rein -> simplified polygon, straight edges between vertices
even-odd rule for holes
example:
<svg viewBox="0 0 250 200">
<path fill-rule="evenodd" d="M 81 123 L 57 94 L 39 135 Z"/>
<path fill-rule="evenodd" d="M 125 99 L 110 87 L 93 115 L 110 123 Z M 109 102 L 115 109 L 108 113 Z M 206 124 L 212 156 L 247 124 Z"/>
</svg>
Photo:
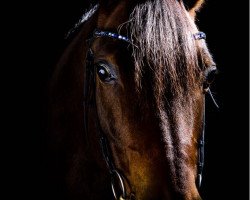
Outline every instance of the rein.
<svg viewBox="0 0 250 200">
<path fill-rule="evenodd" d="M 92 50 L 91 45 L 94 39 L 100 37 L 108 37 L 126 42 L 132 44 L 129 38 L 113 32 L 98 30 L 96 29 L 93 33 L 93 37 L 87 40 L 89 47 L 86 58 L 86 62 L 84 82 L 84 100 L 83 104 L 84 114 L 84 124 L 85 134 L 89 133 L 88 132 L 88 121 L 89 107 L 93 105 L 95 120 L 95 126 L 99 139 L 101 151 L 108 170 L 111 178 L 111 187 L 113 195 L 116 200 L 130 200 L 135 199 L 135 195 L 133 193 L 127 194 L 124 182 L 124 178 L 119 170 L 115 167 L 109 145 L 106 136 L 101 127 L 97 110 L 96 101 L 96 89 L 95 85 L 96 81 L 96 69 L 94 65 L 94 55 Z M 202 131 L 201 136 L 198 143 L 198 152 L 197 175 L 197 184 L 200 189 L 202 179 L 202 175 L 204 164 L 204 153 L 205 131 L 205 96 L 204 98 L 204 105 L 203 118 Z M 206 39 L 206 35 L 202 32 L 198 32 L 192 36 L 196 40 Z M 208 90 L 209 93 L 216 105 L 210 90 Z"/>
</svg>

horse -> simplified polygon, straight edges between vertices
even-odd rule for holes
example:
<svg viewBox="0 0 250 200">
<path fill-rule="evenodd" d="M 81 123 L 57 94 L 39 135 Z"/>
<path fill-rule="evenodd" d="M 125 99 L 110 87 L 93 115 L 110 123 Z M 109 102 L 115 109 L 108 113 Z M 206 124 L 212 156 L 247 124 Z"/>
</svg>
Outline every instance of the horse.
<svg viewBox="0 0 250 200">
<path fill-rule="evenodd" d="M 203 6 L 203 0 L 101 0 L 86 12 L 69 35 L 69 43 L 55 69 L 49 85 L 49 121 L 48 126 L 49 156 L 51 172 L 51 183 L 57 199 L 86 200 L 112 199 L 161 200 L 200 200 L 199 188 L 202 178 L 202 170 L 204 161 L 205 94 L 210 92 L 209 87 L 213 81 L 217 69 L 205 40 L 205 33 L 199 31 L 195 21 L 197 12 Z"/>
</svg>

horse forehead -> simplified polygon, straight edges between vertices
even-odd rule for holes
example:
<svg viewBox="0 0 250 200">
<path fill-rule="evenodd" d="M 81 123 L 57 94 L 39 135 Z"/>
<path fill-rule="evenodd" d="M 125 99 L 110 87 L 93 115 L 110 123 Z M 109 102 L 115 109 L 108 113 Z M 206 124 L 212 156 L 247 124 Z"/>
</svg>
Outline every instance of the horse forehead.
<svg viewBox="0 0 250 200">
<path fill-rule="evenodd" d="M 106 7 L 101 7 L 100 9 L 98 21 L 98 27 L 100 28 L 111 29 L 115 29 L 120 25 L 128 20 L 132 6 L 131 2 L 129 1 L 121 1 L 118 3 L 113 5 L 115 6 L 111 9 L 107 9 Z"/>
<path fill-rule="evenodd" d="M 111 57 L 115 58 L 120 56 L 124 50 L 124 48 L 120 41 L 117 41 L 111 38 L 106 38 L 106 37 L 104 38 L 99 38 L 94 42 L 93 47 L 93 51 L 95 52 L 95 56 L 98 57 Z"/>
</svg>

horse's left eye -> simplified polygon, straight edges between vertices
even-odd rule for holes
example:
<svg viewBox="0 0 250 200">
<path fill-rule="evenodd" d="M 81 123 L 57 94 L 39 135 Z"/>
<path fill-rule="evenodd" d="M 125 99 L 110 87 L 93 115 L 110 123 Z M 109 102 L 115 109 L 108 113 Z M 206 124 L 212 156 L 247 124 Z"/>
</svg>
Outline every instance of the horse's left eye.
<svg viewBox="0 0 250 200">
<path fill-rule="evenodd" d="M 204 89 L 207 90 L 214 80 L 218 72 L 216 66 L 213 66 L 211 67 L 206 70 L 204 75 L 205 75 L 204 85 Z"/>
<path fill-rule="evenodd" d="M 96 66 L 96 71 L 100 80 L 103 82 L 110 82 L 116 79 L 114 75 L 111 71 L 108 65 L 103 63 L 98 63 Z"/>
</svg>

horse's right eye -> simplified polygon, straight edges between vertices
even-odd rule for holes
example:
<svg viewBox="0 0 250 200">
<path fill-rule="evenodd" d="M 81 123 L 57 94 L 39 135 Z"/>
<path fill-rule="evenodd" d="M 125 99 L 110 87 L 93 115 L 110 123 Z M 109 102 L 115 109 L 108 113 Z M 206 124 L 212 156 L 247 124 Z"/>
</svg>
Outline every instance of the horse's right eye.
<svg viewBox="0 0 250 200">
<path fill-rule="evenodd" d="M 96 71 L 100 80 L 103 82 L 108 83 L 116 79 L 114 75 L 109 68 L 110 67 L 106 64 L 102 63 L 98 63 L 97 65 L 96 63 Z"/>
<path fill-rule="evenodd" d="M 213 66 L 209 68 L 205 71 L 204 76 L 205 76 L 204 85 L 204 90 L 206 91 L 212 83 L 214 80 L 218 72 L 217 68 L 215 67 L 217 66 Z"/>
</svg>

